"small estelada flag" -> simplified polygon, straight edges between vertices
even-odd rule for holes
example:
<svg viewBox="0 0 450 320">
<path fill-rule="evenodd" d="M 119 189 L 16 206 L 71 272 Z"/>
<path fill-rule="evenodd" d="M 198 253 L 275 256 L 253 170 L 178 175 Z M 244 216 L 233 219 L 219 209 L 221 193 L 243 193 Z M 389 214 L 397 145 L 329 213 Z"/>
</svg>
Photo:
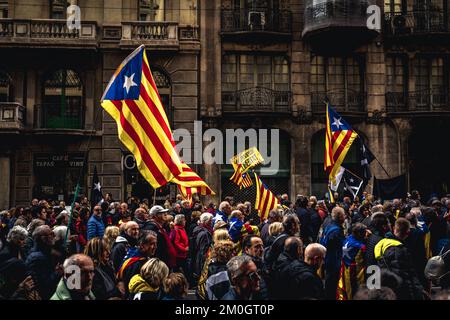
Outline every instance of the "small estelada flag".
<svg viewBox="0 0 450 320">
<path fill-rule="evenodd" d="M 253 183 L 251 177 L 248 173 L 242 173 L 242 164 L 233 164 L 234 169 L 235 171 L 230 179 L 231 181 L 237 185 L 240 189 L 245 188 L 247 188 L 253 185 Z"/>
</svg>

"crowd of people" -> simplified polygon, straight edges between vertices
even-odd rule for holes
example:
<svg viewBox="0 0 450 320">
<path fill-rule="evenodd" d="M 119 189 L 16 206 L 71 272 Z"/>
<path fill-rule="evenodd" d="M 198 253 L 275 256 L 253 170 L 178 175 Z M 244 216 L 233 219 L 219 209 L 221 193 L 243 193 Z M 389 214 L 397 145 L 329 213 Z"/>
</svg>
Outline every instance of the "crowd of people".
<svg viewBox="0 0 450 320">
<path fill-rule="evenodd" d="M 449 299 L 450 277 L 450 255 L 445 255 L 450 249 L 450 196 L 423 201 L 418 191 L 414 191 L 407 198 L 381 202 L 365 192 L 360 199 L 335 195 L 336 203 L 300 195 L 292 202 L 286 194 L 278 196 L 280 205 L 271 211 L 266 219 L 262 220 L 249 202 L 235 203 L 232 197 L 226 197 L 217 207 L 213 202 L 205 206 L 198 198 L 188 201 L 177 195 L 176 199 L 167 199 L 163 206 L 150 204 L 148 200 L 133 197 L 122 203 L 113 200 L 111 194 L 106 194 L 98 204 L 92 204 L 84 197 L 69 210 L 64 202 L 57 203 L 44 200 L 33 199 L 30 206 L 1 211 L 0 238 L 0 299 L 21 300 L 180 300 L 194 297 L 201 300 L 276 300 L 280 299 L 349 300 L 410 300 Z M 430 268 L 429 259 L 435 263 Z"/>
</svg>

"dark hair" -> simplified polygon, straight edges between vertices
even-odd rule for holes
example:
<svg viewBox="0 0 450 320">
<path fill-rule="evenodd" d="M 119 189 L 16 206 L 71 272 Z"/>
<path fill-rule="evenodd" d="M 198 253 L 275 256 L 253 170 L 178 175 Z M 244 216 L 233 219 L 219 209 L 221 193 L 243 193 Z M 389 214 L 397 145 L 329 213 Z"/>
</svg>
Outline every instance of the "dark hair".
<svg viewBox="0 0 450 320">
<path fill-rule="evenodd" d="M 297 258 L 298 256 L 298 248 L 302 246 L 302 242 L 300 238 L 296 237 L 288 237 L 285 242 L 284 248 L 284 252 L 288 254 L 289 256 Z"/>
<path fill-rule="evenodd" d="M 408 232 L 410 228 L 410 224 L 408 220 L 404 218 L 398 218 L 396 222 L 395 221 L 395 226 L 398 228 L 401 235 L 407 235 Z"/>
<path fill-rule="evenodd" d="M 405 218 L 411 223 L 409 224 L 416 226 L 418 222 L 416 215 L 412 213 L 408 213 Z"/>
<path fill-rule="evenodd" d="M 361 223 L 357 223 L 353 225 L 352 224 L 351 231 L 352 235 L 358 240 L 362 241 L 365 237 L 367 226 Z"/>
<path fill-rule="evenodd" d="M 300 207 L 301 208 L 306 208 L 308 204 L 308 198 L 304 196 L 301 196 L 297 197 L 295 206 L 298 208 Z"/>
<path fill-rule="evenodd" d="M 157 234 L 153 231 L 149 230 L 141 230 L 137 243 L 138 248 L 139 247 L 142 245 L 148 244 L 150 242 L 149 237 L 152 236 L 156 238 L 157 238 Z"/>
<path fill-rule="evenodd" d="M 388 220 L 386 216 L 383 214 L 380 213 L 373 215 L 371 220 L 370 227 L 371 231 L 380 233 L 380 235 L 384 235 L 385 231 L 386 232 L 388 225 Z"/>
<path fill-rule="evenodd" d="M 359 289 L 356 293 L 354 297 L 354 300 L 396 300 L 396 295 L 393 290 L 387 287 L 382 287 L 379 289 L 368 289 L 368 288 L 364 286 Z"/>
<path fill-rule="evenodd" d="M 251 243 L 253 238 L 260 238 L 259 236 L 253 234 L 249 235 L 248 235 L 243 239 L 242 246 L 244 253 L 246 249 L 251 247 L 252 243 Z"/>
<path fill-rule="evenodd" d="M 299 220 L 297 216 L 293 214 L 288 214 L 283 218 L 283 222 L 282 222 L 285 232 L 289 234 L 293 231 L 294 225 L 299 225 Z"/>
</svg>

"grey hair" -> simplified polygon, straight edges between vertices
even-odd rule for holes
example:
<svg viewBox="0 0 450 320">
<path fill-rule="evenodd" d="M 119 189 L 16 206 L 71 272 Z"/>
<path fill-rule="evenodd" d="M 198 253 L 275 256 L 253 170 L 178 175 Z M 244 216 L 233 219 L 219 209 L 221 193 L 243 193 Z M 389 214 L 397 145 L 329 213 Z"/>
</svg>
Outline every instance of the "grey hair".
<svg viewBox="0 0 450 320">
<path fill-rule="evenodd" d="M 175 214 L 174 223 L 176 225 L 181 225 L 182 221 L 185 220 L 185 216 L 182 214 L 177 214 L 176 216 Z"/>
<path fill-rule="evenodd" d="M 83 259 L 87 259 L 92 260 L 90 257 L 84 254 L 75 254 L 65 259 L 64 264 L 63 262 L 64 273 L 71 273 L 74 271 L 72 270 L 67 270 L 72 266 L 80 266 L 81 262 Z"/>
<path fill-rule="evenodd" d="M 35 219 L 31 221 L 27 228 L 28 233 L 32 235 L 34 231 L 35 231 L 37 227 L 44 225 L 46 223 L 42 220 L 39 219 Z"/>
<path fill-rule="evenodd" d="M 345 214 L 345 212 L 343 208 L 337 206 L 333 208 L 331 214 L 332 220 L 336 221 L 336 220 L 341 212 L 344 216 Z"/>
<path fill-rule="evenodd" d="M 230 259 L 226 266 L 227 266 L 227 270 L 229 278 L 232 281 L 237 278 L 243 274 L 243 266 L 248 265 L 252 260 L 250 256 L 244 255 L 240 255 L 242 256 L 236 256 Z"/>
<path fill-rule="evenodd" d="M 49 226 L 47 225 L 43 225 L 39 226 L 33 231 L 32 236 L 34 240 L 38 239 L 44 232 L 45 230 L 49 229 L 51 230 Z"/>
<path fill-rule="evenodd" d="M 206 212 L 204 213 L 200 216 L 199 223 L 203 224 L 207 222 L 212 220 L 213 219 L 213 215 L 210 213 Z"/>
<path fill-rule="evenodd" d="M 15 242 L 19 240 L 24 240 L 27 238 L 28 234 L 27 230 L 24 228 L 20 226 L 14 226 L 9 232 L 7 236 L 7 242 Z"/>
<path fill-rule="evenodd" d="M 383 212 L 383 205 L 379 204 L 381 205 L 374 205 L 376 206 L 372 207 L 372 210 L 371 210 L 373 214 L 376 213 Z"/>
</svg>

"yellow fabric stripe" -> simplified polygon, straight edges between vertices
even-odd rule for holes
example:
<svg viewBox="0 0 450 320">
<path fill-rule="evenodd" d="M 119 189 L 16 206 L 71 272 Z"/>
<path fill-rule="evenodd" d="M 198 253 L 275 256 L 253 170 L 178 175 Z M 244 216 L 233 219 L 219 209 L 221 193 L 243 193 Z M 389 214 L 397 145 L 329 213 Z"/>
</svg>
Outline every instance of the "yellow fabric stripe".
<svg viewBox="0 0 450 320">
<path fill-rule="evenodd" d="M 256 194 L 255 209 L 259 211 L 260 195 L 260 182 L 258 177 L 255 172 L 255 174 L 256 186 Z"/>
<path fill-rule="evenodd" d="M 176 151 L 171 142 L 172 137 L 168 137 L 163 130 L 160 124 L 145 102 L 140 95 L 139 100 L 134 100 L 142 113 L 149 124 L 153 129 L 156 135 L 170 156 L 173 162 L 179 168 L 180 172 L 182 167 L 181 165 L 181 161 Z"/>
<path fill-rule="evenodd" d="M 148 168 L 143 161 L 139 149 L 135 143 L 123 129 L 120 122 L 120 114 L 116 107 L 112 102 L 106 100 L 101 103 L 103 108 L 107 111 L 116 122 L 118 130 L 118 137 L 122 142 L 131 152 L 134 155 L 136 162 L 139 171 L 143 176 L 150 184 L 153 188 L 157 188 L 161 186 L 156 180 Z"/>
<path fill-rule="evenodd" d="M 337 152 L 336 151 L 341 144 L 343 139 L 344 139 L 347 134 L 347 131 L 341 131 L 335 142 L 334 142 L 332 151 L 333 155 Z"/>
<path fill-rule="evenodd" d="M 134 116 L 125 102 L 122 102 L 122 112 L 125 118 L 130 124 L 134 129 L 148 152 L 151 156 L 156 166 L 161 172 L 167 181 L 171 180 L 174 176 L 170 169 L 161 157 L 157 149 L 154 145 L 152 140 L 147 134 L 145 130 L 140 123 Z"/>
<path fill-rule="evenodd" d="M 354 131 L 348 141 L 348 142 L 338 158 L 335 162 L 335 163 L 330 173 L 329 180 L 333 181 L 333 184 L 335 184 L 335 178 L 338 171 L 344 159 L 354 140 L 357 136 L 357 135 Z"/>
<path fill-rule="evenodd" d="M 167 125 L 170 131 L 171 129 L 166 114 L 157 93 L 155 91 L 148 80 L 142 72 L 141 82 L 146 89 L 148 93 L 150 98 L 154 103 L 162 115 L 164 120 Z M 143 54 L 144 62 L 148 67 L 150 70 L 150 66 L 147 58 L 146 51 L 145 49 Z M 150 75 L 153 77 L 151 73 L 150 71 Z M 156 84 L 154 81 L 153 82 Z"/>
</svg>

